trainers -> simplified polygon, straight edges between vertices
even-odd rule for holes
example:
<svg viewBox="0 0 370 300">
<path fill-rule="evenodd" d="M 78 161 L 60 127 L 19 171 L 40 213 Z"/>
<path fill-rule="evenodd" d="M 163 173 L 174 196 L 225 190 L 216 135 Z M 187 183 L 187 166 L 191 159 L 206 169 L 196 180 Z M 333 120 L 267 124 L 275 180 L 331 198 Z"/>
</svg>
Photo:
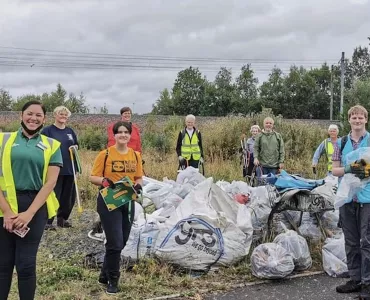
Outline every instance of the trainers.
<svg viewBox="0 0 370 300">
<path fill-rule="evenodd" d="M 361 300 L 370 300 L 370 284 L 363 284 L 362 287 L 361 292 L 358 298 Z"/>
<path fill-rule="evenodd" d="M 336 291 L 339 293 L 349 293 L 360 292 L 361 290 L 361 283 L 360 281 L 356 281 L 350 280 L 344 284 L 336 287 Z"/>
<path fill-rule="evenodd" d="M 119 292 L 118 285 L 118 283 L 110 282 L 109 281 L 107 288 L 106 293 L 111 295 L 115 294 Z"/>
<path fill-rule="evenodd" d="M 108 280 L 107 276 L 103 273 L 100 273 L 98 281 L 101 285 L 102 284 L 107 285 L 108 284 Z"/>
<path fill-rule="evenodd" d="M 57 226 L 63 228 L 68 228 L 72 227 L 71 223 L 66 220 L 62 219 L 63 218 L 58 218 L 57 221 Z"/>
<path fill-rule="evenodd" d="M 52 224 L 46 224 L 44 229 L 47 230 L 56 231 L 56 226 Z"/>
</svg>

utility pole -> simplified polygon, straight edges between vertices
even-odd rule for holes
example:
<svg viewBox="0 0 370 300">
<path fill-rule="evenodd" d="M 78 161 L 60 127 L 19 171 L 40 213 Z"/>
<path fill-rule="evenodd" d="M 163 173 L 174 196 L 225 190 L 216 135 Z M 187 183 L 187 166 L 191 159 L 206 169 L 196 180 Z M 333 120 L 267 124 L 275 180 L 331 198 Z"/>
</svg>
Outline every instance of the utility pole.
<svg viewBox="0 0 370 300">
<path fill-rule="evenodd" d="M 343 107 L 344 89 L 344 71 L 345 73 L 344 66 L 344 62 L 345 52 L 342 52 L 341 61 L 341 87 L 340 104 L 340 116 L 342 119 L 343 113 Z"/>
<path fill-rule="evenodd" d="M 331 76 L 330 93 L 330 121 L 334 120 L 333 119 L 333 97 L 334 99 L 333 90 L 333 65 L 331 65 Z"/>
</svg>

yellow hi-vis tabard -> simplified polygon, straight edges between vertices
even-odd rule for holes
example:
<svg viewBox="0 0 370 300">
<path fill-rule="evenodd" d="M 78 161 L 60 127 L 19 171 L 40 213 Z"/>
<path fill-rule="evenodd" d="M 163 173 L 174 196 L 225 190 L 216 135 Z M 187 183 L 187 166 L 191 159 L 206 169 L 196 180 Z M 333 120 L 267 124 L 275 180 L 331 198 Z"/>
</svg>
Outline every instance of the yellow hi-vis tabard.
<svg viewBox="0 0 370 300">
<path fill-rule="evenodd" d="M 16 196 L 16 192 L 12 169 L 11 166 L 11 148 L 17 136 L 17 132 L 13 132 L 11 133 L 0 133 L 0 180 L 0 187 L 11 208 L 14 213 L 18 213 L 18 205 Z M 60 142 L 56 140 L 47 137 L 41 134 L 41 139 L 46 148 L 44 151 L 44 162 L 43 175 L 42 182 L 45 183 L 47 175 L 48 166 L 52 155 L 57 151 L 60 146 Z M 53 190 L 48 197 L 46 201 L 49 219 L 55 216 L 59 207 L 59 203 Z M 0 208 L 0 217 L 4 215 Z"/>
<path fill-rule="evenodd" d="M 193 133 L 191 138 L 190 138 L 185 129 L 182 133 L 183 139 L 182 138 L 181 155 L 185 160 L 190 160 L 190 159 L 192 155 L 193 160 L 200 160 L 201 156 L 201 153 L 200 148 L 198 142 L 199 142 L 197 132 L 198 134 L 198 131 L 194 129 L 194 133 Z"/>
<path fill-rule="evenodd" d="M 328 171 L 332 172 L 332 156 L 334 152 L 334 148 L 332 142 L 327 139 L 325 141 L 325 149 L 328 162 Z"/>
</svg>

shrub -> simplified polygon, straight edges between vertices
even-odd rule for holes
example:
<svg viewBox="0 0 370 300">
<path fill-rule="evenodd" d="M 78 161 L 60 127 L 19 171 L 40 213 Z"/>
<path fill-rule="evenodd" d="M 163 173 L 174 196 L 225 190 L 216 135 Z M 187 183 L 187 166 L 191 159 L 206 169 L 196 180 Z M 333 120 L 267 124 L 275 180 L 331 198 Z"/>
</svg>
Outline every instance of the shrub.
<svg viewBox="0 0 370 300">
<path fill-rule="evenodd" d="M 94 127 L 90 127 L 80 133 L 79 138 L 79 144 L 80 144 L 82 148 L 84 148 L 88 150 L 98 151 L 103 149 L 106 148 L 107 142 L 107 134 L 105 130 L 100 128 Z"/>
</svg>

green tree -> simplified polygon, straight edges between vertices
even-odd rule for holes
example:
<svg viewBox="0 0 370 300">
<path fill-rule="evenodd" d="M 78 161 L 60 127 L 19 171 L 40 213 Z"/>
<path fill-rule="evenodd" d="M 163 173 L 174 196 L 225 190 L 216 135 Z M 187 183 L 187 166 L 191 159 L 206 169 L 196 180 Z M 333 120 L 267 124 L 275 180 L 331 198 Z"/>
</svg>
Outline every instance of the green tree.
<svg viewBox="0 0 370 300">
<path fill-rule="evenodd" d="M 242 66 L 240 75 L 236 79 L 236 87 L 238 95 L 234 100 L 233 112 L 247 114 L 255 112 L 254 110 L 258 105 L 258 78 L 254 77 L 254 72 L 249 64 Z"/>
<path fill-rule="evenodd" d="M 29 101 L 40 101 L 41 103 L 41 98 L 39 95 L 27 94 L 29 95 L 24 95 L 16 98 L 18 99 L 12 103 L 12 111 L 21 111 L 25 103 Z"/>
<path fill-rule="evenodd" d="M 81 93 L 79 97 L 76 96 L 72 93 L 69 94 L 68 98 L 65 102 L 64 104 L 71 112 L 72 113 L 89 113 L 89 109 L 87 105 L 86 104 L 86 100 L 84 95 L 81 91 Z"/>
<path fill-rule="evenodd" d="M 108 114 L 108 109 L 106 105 L 106 103 L 104 103 L 104 106 L 100 107 L 100 114 Z"/>
<path fill-rule="evenodd" d="M 174 106 L 174 112 L 179 115 L 185 115 L 190 114 L 199 115 L 202 105 L 204 104 L 205 92 L 207 81 L 202 75 L 198 68 L 190 67 L 186 69 L 179 72 L 176 79 L 172 90 L 172 94 Z"/>
<path fill-rule="evenodd" d="M 64 89 L 60 83 L 57 84 L 57 89 L 54 91 L 49 95 L 43 99 L 43 103 L 47 111 L 52 111 L 58 106 L 65 105 L 67 94 L 66 90 Z"/>
<path fill-rule="evenodd" d="M 285 79 L 282 70 L 278 68 L 273 68 L 269 76 L 267 81 L 263 82 L 260 89 L 260 97 L 262 105 L 267 108 L 271 108 L 275 115 L 282 114 L 284 113 L 285 106 L 285 102 L 288 96 L 287 91 L 285 85 Z"/>
<path fill-rule="evenodd" d="M 3 90 L 5 89 L 0 89 L 0 111 L 10 111 L 12 107 L 13 101 L 13 100 L 8 91 Z"/>
<path fill-rule="evenodd" d="M 170 115 L 174 114 L 174 105 L 173 100 L 169 91 L 166 87 L 164 90 L 160 92 L 160 95 L 155 104 L 153 105 L 152 114 L 159 115 Z"/>
</svg>

